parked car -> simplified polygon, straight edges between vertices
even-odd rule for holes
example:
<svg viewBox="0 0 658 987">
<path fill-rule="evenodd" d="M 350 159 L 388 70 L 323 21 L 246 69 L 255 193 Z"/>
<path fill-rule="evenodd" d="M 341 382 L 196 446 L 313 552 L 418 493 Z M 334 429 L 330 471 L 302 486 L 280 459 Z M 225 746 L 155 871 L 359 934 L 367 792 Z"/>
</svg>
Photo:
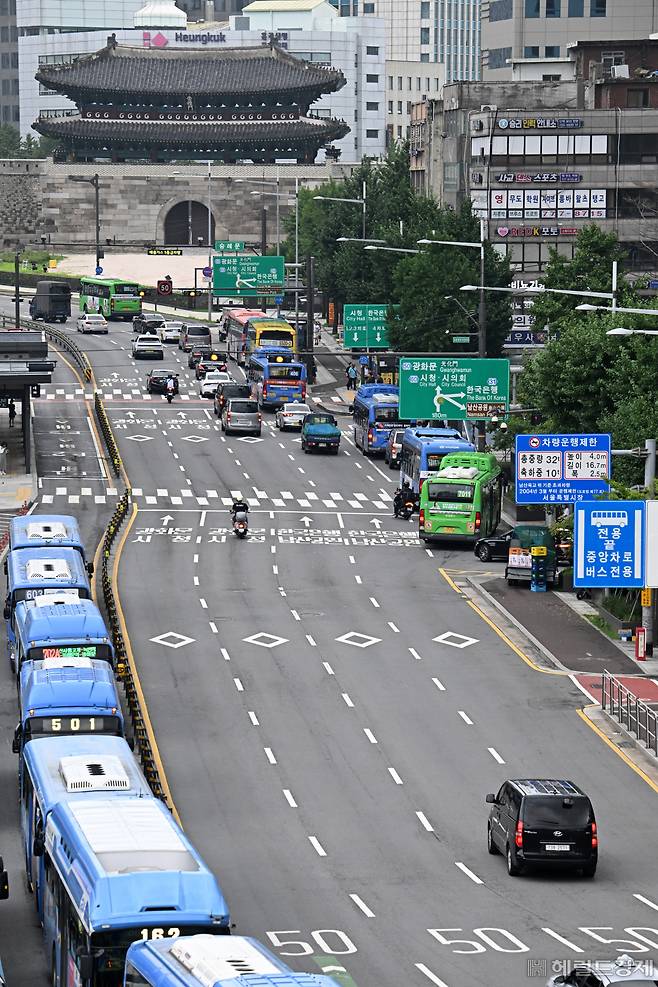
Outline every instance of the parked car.
<svg viewBox="0 0 658 987">
<path fill-rule="evenodd" d="M 401 452 L 404 429 L 392 429 L 387 442 L 384 453 L 384 459 L 391 470 L 398 469 L 400 465 Z"/>
<path fill-rule="evenodd" d="M 196 363 L 195 370 L 195 375 L 197 380 L 202 379 L 208 371 L 216 370 L 227 371 L 228 357 L 227 353 L 215 350 L 210 350 L 209 353 L 202 355 L 201 359 Z"/>
<path fill-rule="evenodd" d="M 226 383 L 233 381 L 232 375 L 225 371 L 216 371 L 214 370 L 207 373 L 200 385 L 200 396 L 207 398 L 214 398 L 215 393 L 219 384 Z"/>
<path fill-rule="evenodd" d="M 474 554 L 484 562 L 495 561 L 507 561 L 508 559 L 510 541 L 512 537 L 514 529 L 509 529 L 501 533 L 479 539 L 474 546 Z"/>
<path fill-rule="evenodd" d="M 163 360 L 164 355 L 163 345 L 157 337 L 151 334 L 143 334 L 138 336 L 133 340 L 132 347 L 132 356 L 136 359 L 146 357 Z"/>
<path fill-rule="evenodd" d="M 143 312 L 133 317 L 132 324 L 132 331 L 140 334 L 153 333 L 157 334 L 166 324 L 163 316 L 153 313 Z"/>
<path fill-rule="evenodd" d="M 160 338 L 163 343 L 178 343 L 182 326 L 182 322 L 167 322 L 160 328 Z"/>
<path fill-rule="evenodd" d="M 595 876 L 598 859 L 598 831 L 592 804 L 588 796 L 570 780 L 531 779 L 512 779 L 504 782 L 497 794 L 488 794 L 485 799 L 491 806 L 487 827 L 487 845 L 490 855 L 503 854 L 506 859 L 508 875 L 519 876 L 527 865 L 539 864 L 553 866 L 579 868 L 587 879 Z"/>
<path fill-rule="evenodd" d="M 249 384 L 240 384 L 235 382 L 219 383 L 215 392 L 214 399 L 214 412 L 216 416 L 220 417 L 228 400 L 237 398 L 250 399 L 252 396 L 252 386 Z"/>
<path fill-rule="evenodd" d="M 152 369 L 147 375 L 147 391 L 149 394 L 153 393 L 166 394 L 167 390 L 167 381 L 172 377 L 174 381 L 174 394 L 179 393 L 179 386 L 178 373 L 162 369 Z"/>
<path fill-rule="evenodd" d="M 297 428 L 301 429 L 305 416 L 311 413 L 311 409 L 307 404 L 299 402 L 291 402 L 285 404 L 277 410 L 275 418 L 277 427 L 281 432 L 287 429 Z"/>
<path fill-rule="evenodd" d="M 86 333 L 95 332 L 108 334 L 108 323 L 104 316 L 100 313 L 83 313 L 78 318 L 76 323 L 78 332 Z"/>
<path fill-rule="evenodd" d="M 261 436 L 262 420 L 257 401 L 252 399 L 238 399 L 229 399 L 223 410 L 221 420 L 221 428 L 225 433 L 238 432 L 249 433 L 257 436 Z"/>
</svg>

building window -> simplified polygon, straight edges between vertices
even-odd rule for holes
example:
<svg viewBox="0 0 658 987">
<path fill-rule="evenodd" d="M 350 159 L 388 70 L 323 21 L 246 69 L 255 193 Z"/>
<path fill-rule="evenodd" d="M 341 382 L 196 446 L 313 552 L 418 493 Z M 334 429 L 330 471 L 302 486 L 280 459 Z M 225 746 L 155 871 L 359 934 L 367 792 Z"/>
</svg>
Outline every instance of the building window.
<svg viewBox="0 0 658 987">
<path fill-rule="evenodd" d="M 390 76 L 388 78 L 388 89 L 391 90 L 393 89 L 393 78 L 394 77 Z"/>
<path fill-rule="evenodd" d="M 540 0 L 525 0 L 525 18 L 540 18 Z"/>
<path fill-rule="evenodd" d="M 377 74 L 367 74 L 366 77 L 366 83 L 378 83 L 379 81 L 379 75 Z"/>
<path fill-rule="evenodd" d="M 646 87 L 642 89 L 628 89 L 627 94 L 627 108 L 644 108 L 649 106 L 649 91 Z"/>
<path fill-rule="evenodd" d="M 498 69 L 506 67 L 507 61 L 512 55 L 512 47 L 505 47 L 507 48 L 490 49 L 489 52 L 488 65 L 489 69 Z M 438 83 L 438 79 L 434 81 Z"/>
<path fill-rule="evenodd" d="M 547 82 L 557 82 L 561 81 L 561 74 L 542 74 L 542 81 Z"/>
<path fill-rule="evenodd" d="M 379 55 L 380 50 L 378 46 L 366 46 L 366 54 L 369 55 Z"/>
<path fill-rule="evenodd" d="M 363 9 L 363 14 L 375 14 L 375 4 L 371 2 L 364 2 Z"/>
<path fill-rule="evenodd" d="M 2 69 L 8 69 L 10 65 L 9 53 L 2 53 L 1 58 L 1 65 Z"/>
<path fill-rule="evenodd" d="M 426 20 L 430 19 L 430 5 L 429 0 L 421 0 L 420 7 L 420 14 L 421 20 Z"/>
<path fill-rule="evenodd" d="M 375 111 L 375 112 L 379 110 L 379 103 L 377 102 L 372 102 L 368 101 L 367 103 L 366 101 L 366 110 L 369 111 Z"/>
<path fill-rule="evenodd" d="M 401 76 L 397 77 L 397 87 L 398 91 L 401 91 L 403 86 L 403 80 Z"/>
<path fill-rule="evenodd" d="M 423 63 L 429 63 L 430 59 L 430 56 L 428 52 L 422 52 L 420 55 L 420 62 Z"/>
<path fill-rule="evenodd" d="M 366 129 L 366 139 L 378 139 L 379 135 L 379 131 L 376 129 Z"/>
<path fill-rule="evenodd" d="M 420 45 L 430 45 L 430 27 L 420 27 Z"/>
<path fill-rule="evenodd" d="M 626 64 L 626 57 L 624 51 L 602 51 L 601 56 L 601 61 L 604 66 L 609 67 L 616 65 Z"/>
<path fill-rule="evenodd" d="M 402 101 L 398 101 L 397 104 L 397 110 L 398 114 L 402 114 L 403 112 L 403 105 Z"/>
<path fill-rule="evenodd" d="M 607 5 L 606 0 L 590 0 L 590 17 L 606 17 L 607 13 Z"/>
<path fill-rule="evenodd" d="M 489 21 L 491 22 L 511 19 L 513 15 L 513 0 L 491 0 L 489 11 Z"/>
<path fill-rule="evenodd" d="M 568 17 L 584 17 L 584 0 L 568 0 Z"/>
<path fill-rule="evenodd" d="M 536 59 L 540 57 L 540 51 L 539 46 L 526 46 L 524 49 L 524 58 L 532 59 Z"/>
<path fill-rule="evenodd" d="M 561 0 L 546 0 L 546 18 L 555 18 L 561 16 Z"/>
<path fill-rule="evenodd" d="M 403 136 L 403 127 L 398 125 L 397 130 L 397 138 L 401 140 Z"/>
<path fill-rule="evenodd" d="M 388 115 L 392 115 L 394 111 L 394 104 L 392 100 L 388 100 Z"/>
<path fill-rule="evenodd" d="M 560 46 L 556 45 L 551 45 L 549 46 L 545 46 L 544 51 L 544 58 L 560 58 Z"/>
</svg>

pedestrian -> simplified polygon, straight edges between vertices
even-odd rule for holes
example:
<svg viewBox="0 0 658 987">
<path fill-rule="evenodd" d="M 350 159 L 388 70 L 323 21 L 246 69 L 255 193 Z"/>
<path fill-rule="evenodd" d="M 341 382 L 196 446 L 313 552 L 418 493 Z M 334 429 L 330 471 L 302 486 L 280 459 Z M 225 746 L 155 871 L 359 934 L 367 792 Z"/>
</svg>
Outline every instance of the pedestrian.
<svg viewBox="0 0 658 987">
<path fill-rule="evenodd" d="M 16 409 L 14 400 L 11 398 L 8 405 L 9 421 L 9 428 L 14 427 L 14 424 L 16 416 Z"/>
<path fill-rule="evenodd" d="M 348 389 L 352 390 L 356 390 L 357 371 L 353 364 L 350 364 L 347 369 Z"/>
</svg>

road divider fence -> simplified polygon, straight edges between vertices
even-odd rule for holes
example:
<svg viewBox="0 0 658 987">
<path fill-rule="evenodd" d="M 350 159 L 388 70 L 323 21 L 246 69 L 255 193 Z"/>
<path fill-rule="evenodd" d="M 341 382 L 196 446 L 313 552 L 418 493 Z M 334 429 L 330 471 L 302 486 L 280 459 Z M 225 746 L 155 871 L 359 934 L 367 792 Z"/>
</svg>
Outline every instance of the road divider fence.
<svg viewBox="0 0 658 987">
<path fill-rule="evenodd" d="M 602 709 L 626 729 L 629 733 L 634 734 L 638 741 L 645 746 L 648 751 L 658 758 L 658 714 L 653 707 L 633 694 L 619 679 L 606 670 L 602 674 Z"/>
<path fill-rule="evenodd" d="M 123 686 L 136 744 L 136 749 L 145 774 L 152 790 L 157 797 L 166 802 L 166 795 L 149 736 L 137 684 L 124 638 L 120 616 L 112 582 L 111 563 L 114 541 L 129 512 L 131 504 L 130 493 L 127 489 L 119 500 L 104 534 L 103 543 L 101 571 L 101 582 L 104 602 L 115 652 L 115 668 L 117 676 Z"/>
<path fill-rule="evenodd" d="M 121 471 L 122 463 L 117 443 L 115 438 L 102 400 L 96 391 L 94 397 L 95 412 L 113 471 L 117 477 L 121 475 Z"/>
<path fill-rule="evenodd" d="M 83 376 L 86 381 L 91 382 L 93 378 L 92 368 L 87 356 L 70 338 L 67 334 L 49 325 L 44 325 L 40 323 L 27 320 L 21 320 L 21 324 L 26 328 L 37 331 L 43 331 L 47 337 L 69 353 L 82 372 Z"/>
</svg>

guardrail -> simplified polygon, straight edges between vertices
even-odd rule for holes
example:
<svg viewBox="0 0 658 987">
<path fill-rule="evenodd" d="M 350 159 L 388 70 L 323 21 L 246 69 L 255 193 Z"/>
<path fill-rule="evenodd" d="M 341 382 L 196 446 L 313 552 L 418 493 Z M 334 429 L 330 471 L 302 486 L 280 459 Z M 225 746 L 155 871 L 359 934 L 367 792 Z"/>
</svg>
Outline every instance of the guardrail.
<svg viewBox="0 0 658 987">
<path fill-rule="evenodd" d="M 85 353 L 63 332 L 51 326 L 27 320 L 21 320 L 21 324 L 27 328 L 39 331 L 43 331 L 47 337 L 53 340 L 56 344 L 70 353 L 74 360 L 80 368 L 86 381 L 91 382 L 93 375 L 91 365 Z"/>
<path fill-rule="evenodd" d="M 94 392 L 94 402 L 96 415 L 109 456 L 110 461 L 114 472 L 117 477 L 121 475 L 121 469 L 122 463 L 119 451 L 103 402 L 99 396 L 98 392 Z"/>
<path fill-rule="evenodd" d="M 630 733 L 634 734 L 638 741 L 644 744 L 649 751 L 658 757 L 658 716 L 657 711 L 640 699 L 631 692 L 613 675 L 605 670 L 602 674 L 602 709 L 613 717 Z"/>
<path fill-rule="evenodd" d="M 155 796 L 166 802 L 166 796 L 153 751 L 140 702 L 140 698 L 124 639 L 110 573 L 112 553 L 114 541 L 130 510 L 130 494 L 127 490 L 119 500 L 104 534 L 101 570 L 101 581 L 103 596 L 116 657 L 116 673 L 123 685 L 136 743 L 137 753 L 150 786 Z"/>
</svg>

